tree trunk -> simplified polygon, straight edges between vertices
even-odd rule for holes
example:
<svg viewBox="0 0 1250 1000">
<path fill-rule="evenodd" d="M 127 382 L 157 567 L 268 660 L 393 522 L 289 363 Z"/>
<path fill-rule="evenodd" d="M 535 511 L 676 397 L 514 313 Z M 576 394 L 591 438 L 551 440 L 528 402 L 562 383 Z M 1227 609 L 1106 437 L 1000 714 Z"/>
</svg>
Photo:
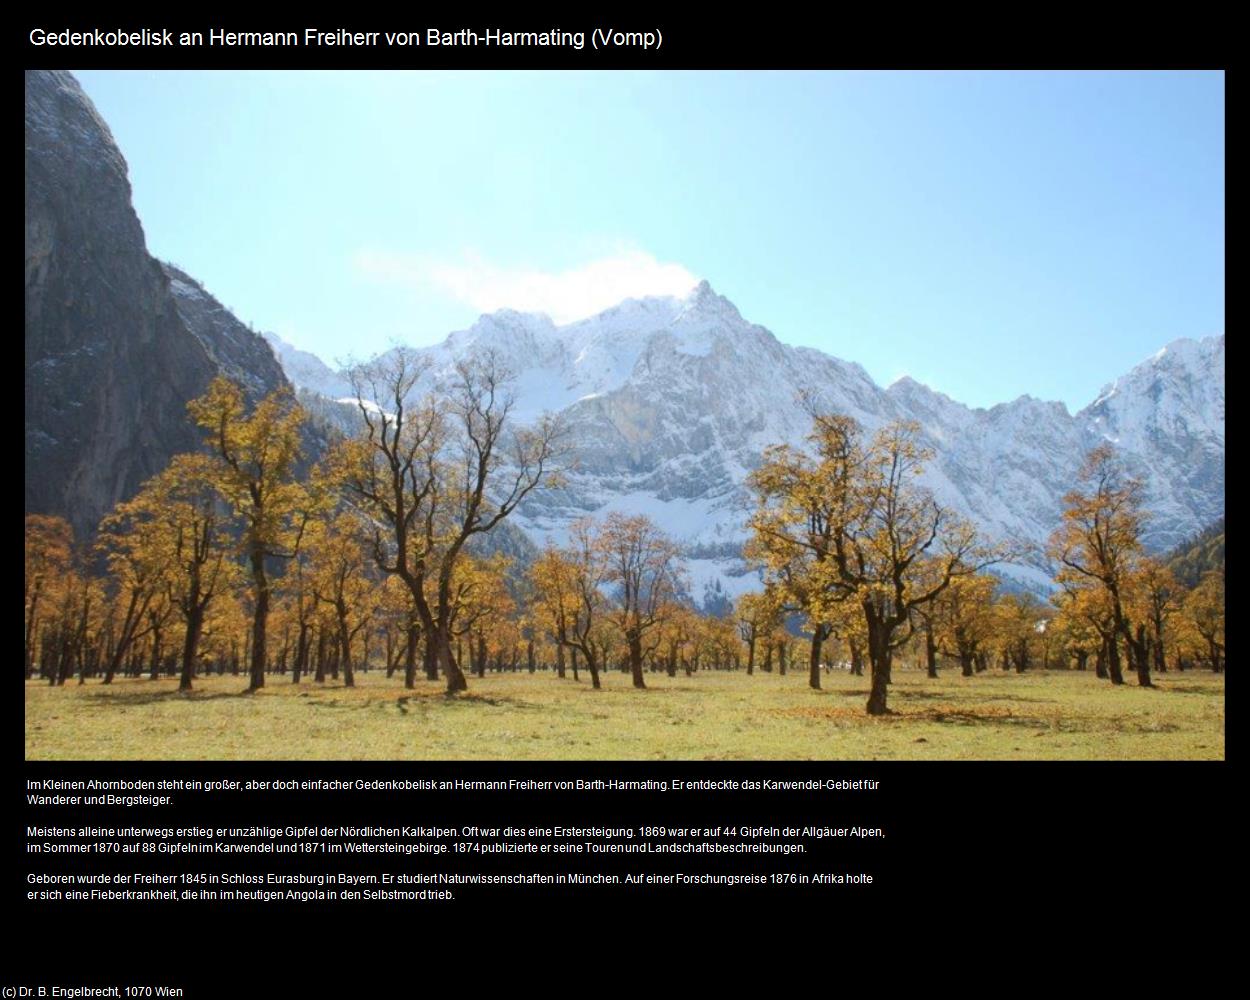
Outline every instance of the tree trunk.
<svg viewBox="0 0 1250 1000">
<path fill-rule="evenodd" d="M 809 655 L 809 686 L 816 690 L 821 690 L 821 679 L 820 660 L 821 650 L 824 638 L 824 627 L 820 625 L 814 625 L 812 633 Z"/>
<path fill-rule="evenodd" d="M 63 636 L 61 653 L 55 676 L 55 685 L 63 685 L 72 671 L 75 652 L 72 636 Z"/>
<path fill-rule="evenodd" d="M 383 637 L 384 641 L 384 657 L 386 676 L 388 680 L 393 677 L 398 665 L 399 656 L 395 634 L 393 629 L 388 625 L 384 629 Z"/>
<path fill-rule="evenodd" d="M 886 624 L 871 613 L 868 618 L 869 655 L 871 678 L 871 689 L 866 708 L 869 715 L 882 715 L 890 713 L 887 702 L 890 679 L 890 660 L 889 635 Z"/>
<path fill-rule="evenodd" d="M 435 636 L 438 649 L 439 666 L 445 673 L 447 686 L 446 690 L 448 694 L 454 694 L 467 690 L 467 681 L 452 652 L 449 635 L 445 624 L 440 623 Z"/>
<path fill-rule="evenodd" d="M 346 610 L 345 606 L 338 609 L 339 642 L 342 652 L 343 680 L 345 687 L 354 687 L 354 670 L 351 657 L 351 635 L 348 628 L 346 617 Z"/>
<path fill-rule="evenodd" d="M 137 609 L 138 597 L 138 591 L 132 590 L 120 634 L 115 645 L 110 654 L 108 664 L 103 681 L 106 685 L 111 683 L 117 670 L 121 665 L 130 646 L 139 622 L 145 613 L 147 600 L 143 609 Z"/>
<path fill-rule="evenodd" d="M 928 679 L 936 679 L 939 677 L 937 669 L 937 648 L 931 623 L 927 623 L 925 631 L 925 649 L 927 672 Z"/>
<path fill-rule="evenodd" d="M 296 650 L 292 668 L 292 683 L 299 684 L 306 669 L 309 650 L 309 627 L 307 623 L 300 622 L 296 645 Z"/>
<path fill-rule="evenodd" d="M 871 683 L 870 696 L 866 706 L 867 714 L 872 715 L 884 715 L 890 712 L 887 703 L 889 679 L 885 670 L 879 668 L 875 660 L 870 660 L 871 672 Z"/>
<path fill-rule="evenodd" d="M 150 680 L 156 681 L 159 676 L 161 660 L 163 653 L 162 643 L 163 635 L 163 628 L 158 624 L 154 624 L 152 631 L 152 650 L 150 666 Z"/>
<path fill-rule="evenodd" d="M 204 614 L 203 609 L 197 609 L 187 618 L 179 687 L 179 691 L 188 691 L 192 689 L 192 679 L 194 675 L 194 667 L 203 621 Z"/>
<path fill-rule="evenodd" d="M 633 686 L 638 689 L 646 688 L 642 666 L 642 639 L 640 634 L 632 633 L 628 635 L 629 662 Z"/>
<path fill-rule="evenodd" d="M 415 688 L 417 646 L 419 634 L 418 626 L 416 620 L 409 620 L 406 631 L 406 640 L 404 678 L 405 688 L 410 689 Z"/>
<path fill-rule="evenodd" d="M 1113 635 L 1107 641 L 1107 667 L 1109 676 L 1113 685 L 1122 685 L 1124 680 L 1121 668 L 1121 661 L 1117 641 Z"/>
<path fill-rule="evenodd" d="M 1167 672 L 1163 627 L 1161 623 L 1157 622 L 1155 628 L 1155 633 L 1153 641 L 1152 650 L 1154 661 L 1154 667 L 1157 672 L 1163 673 Z"/>
<path fill-rule="evenodd" d="M 1140 687 L 1152 687 L 1150 655 L 1145 626 L 1139 624 L 1134 638 L 1128 643 L 1133 650 L 1138 682 Z"/>
<path fill-rule="evenodd" d="M 36 611 L 40 595 L 41 585 L 37 584 L 33 589 L 31 601 L 26 615 L 24 636 L 25 642 L 24 669 L 26 679 L 30 679 L 34 671 L 34 640 L 36 633 L 36 624 L 37 620 Z"/>
<path fill-rule="evenodd" d="M 438 665 L 438 655 L 435 643 L 430 632 L 426 631 L 424 636 L 423 649 L 423 668 L 428 680 L 435 681 L 439 678 Z"/>
<path fill-rule="evenodd" d="M 264 565 L 264 549 L 253 548 L 250 556 L 255 595 L 255 603 L 253 625 L 251 635 L 251 657 L 249 691 L 254 691 L 263 687 L 265 682 L 267 621 L 270 598 L 270 588 Z"/>
</svg>

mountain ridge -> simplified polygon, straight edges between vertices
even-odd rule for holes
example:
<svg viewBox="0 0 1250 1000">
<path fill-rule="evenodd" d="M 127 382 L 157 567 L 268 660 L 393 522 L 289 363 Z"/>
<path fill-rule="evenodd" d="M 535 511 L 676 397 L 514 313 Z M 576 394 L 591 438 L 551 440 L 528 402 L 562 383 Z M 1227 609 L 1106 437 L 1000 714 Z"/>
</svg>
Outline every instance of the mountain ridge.
<svg viewBox="0 0 1250 1000">
<path fill-rule="evenodd" d="M 517 371 L 517 416 L 528 421 L 545 409 L 566 414 L 579 462 L 565 490 L 526 503 L 517 520 L 535 539 L 560 538 L 573 517 L 623 508 L 649 513 L 692 551 L 725 552 L 744 538 L 746 475 L 770 443 L 801 444 L 809 423 L 797 398 L 809 394 L 822 406 L 852 415 L 869 431 L 892 419 L 915 419 L 936 456 L 925 478 L 935 494 L 978 524 L 990 536 L 1032 546 L 1036 553 L 1057 522 L 1063 493 L 1072 488 L 1081 456 L 1103 438 L 1126 441 L 1125 463 L 1146 480 L 1148 505 L 1156 513 L 1146 535 L 1151 548 L 1164 550 L 1223 512 L 1223 337 L 1176 339 L 1108 384 L 1103 393 L 1073 415 L 1064 403 L 1026 395 L 988 407 L 970 407 L 907 376 L 882 389 L 862 366 L 811 348 L 787 345 L 766 328 L 747 320 L 704 280 L 688 296 L 629 299 L 595 316 L 558 326 L 544 315 L 505 310 L 485 315 L 435 345 L 414 349 L 428 358 L 437 377 L 470 351 L 490 348 Z M 696 585 L 741 590 L 751 572 L 738 559 L 723 555 L 689 562 Z M 1044 589 L 1047 579 L 1039 557 L 1007 569 L 1021 585 Z"/>
</svg>

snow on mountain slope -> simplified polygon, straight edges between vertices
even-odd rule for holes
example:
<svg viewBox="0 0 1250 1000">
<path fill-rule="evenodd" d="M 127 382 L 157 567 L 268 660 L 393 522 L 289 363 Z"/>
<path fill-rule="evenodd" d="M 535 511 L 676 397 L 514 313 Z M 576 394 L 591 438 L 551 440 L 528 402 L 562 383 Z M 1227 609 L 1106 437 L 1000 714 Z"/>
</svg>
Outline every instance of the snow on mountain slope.
<svg viewBox="0 0 1250 1000">
<path fill-rule="evenodd" d="M 352 391 L 348 380 L 315 355 L 295 347 L 273 333 L 266 332 L 261 335 L 269 344 L 291 383 L 297 387 L 309 390 L 332 399 L 350 395 Z"/>
<path fill-rule="evenodd" d="M 1224 514 L 1225 377 L 1225 340 L 1221 335 L 1197 341 L 1187 339 L 1175 340 L 1102 391 L 1098 399 L 1077 416 L 1090 438 L 1111 440 L 1127 457 L 1134 472 L 1145 481 L 1149 508 L 1154 515 L 1150 538 L 1156 548 L 1172 548 Z"/>
<path fill-rule="evenodd" d="M 517 419 L 531 421 L 545 410 L 564 413 L 576 462 L 565 488 L 536 496 L 519 511 L 515 522 L 537 541 L 562 538 L 573 518 L 616 510 L 646 513 L 687 546 L 692 595 L 712 604 L 758 586 L 757 576 L 738 557 L 748 508 L 744 479 L 769 443 L 801 444 L 810 426 L 799 397 L 810 393 L 823 407 L 852 415 L 869 431 L 897 418 L 915 419 L 936 456 L 925 473 L 928 487 L 994 538 L 1039 547 L 1058 521 L 1063 493 L 1072 488 L 1081 456 L 1105 437 L 1118 442 L 1130 466 L 1147 477 L 1152 517 L 1147 542 L 1162 549 L 1199 529 L 1224 511 L 1224 338 L 1176 341 L 1107 388 L 1097 401 L 1074 416 L 1062 404 L 1025 397 L 987 409 L 971 409 L 906 377 L 882 390 L 861 367 L 811 349 L 786 346 L 703 282 L 685 298 L 632 299 L 594 317 L 560 327 L 544 316 L 504 311 L 481 317 L 473 326 L 426 350 L 436 379 L 446 376 L 457 359 L 490 348 L 516 373 Z M 274 344 L 292 382 L 315 391 L 344 395 L 324 371 Z M 1037 588 L 1046 580 L 1034 563 L 1007 569 L 1024 586 Z"/>
</svg>

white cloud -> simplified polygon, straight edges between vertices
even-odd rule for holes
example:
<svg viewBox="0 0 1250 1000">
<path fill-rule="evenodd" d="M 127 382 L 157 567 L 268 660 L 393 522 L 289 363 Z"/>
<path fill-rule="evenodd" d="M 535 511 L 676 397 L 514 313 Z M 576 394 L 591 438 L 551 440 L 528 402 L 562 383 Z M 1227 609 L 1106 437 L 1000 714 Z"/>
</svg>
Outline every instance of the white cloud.
<svg viewBox="0 0 1250 1000">
<path fill-rule="evenodd" d="M 566 271 L 552 272 L 501 267 L 475 255 L 467 255 L 462 263 L 440 263 L 418 255 L 381 251 L 362 251 L 354 258 L 358 272 L 375 281 L 404 285 L 421 290 L 437 290 L 486 313 L 504 308 L 548 314 L 556 323 L 566 323 L 596 314 L 628 298 L 648 296 L 684 296 L 699 280 L 681 265 L 661 262 L 643 251 L 627 251 L 592 261 Z"/>
</svg>

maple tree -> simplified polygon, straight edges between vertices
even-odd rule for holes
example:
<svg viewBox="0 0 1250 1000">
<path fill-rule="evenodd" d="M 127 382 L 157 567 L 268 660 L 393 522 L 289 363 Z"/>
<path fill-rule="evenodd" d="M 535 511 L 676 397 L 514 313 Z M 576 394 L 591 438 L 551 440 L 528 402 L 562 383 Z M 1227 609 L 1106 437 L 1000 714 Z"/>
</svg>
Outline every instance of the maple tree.
<svg viewBox="0 0 1250 1000">
<path fill-rule="evenodd" d="M 366 513 L 372 526 L 371 552 L 382 571 L 400 577 L 409 587 L 428 644 L 452 694 L 467 689 L 467 682 L 453 652 L 451 623 L 455 602 L 453 583 L 457 564 L 469 540 L 495 529 L 540 484 L 554 484 L 560 426 L 554 418 L 544 416 L 534 428 L 514 428 L 510 416 L 515 401 L 509 387 L 513 378 L 499 359 L 490 354 L 457 363 L 447 385 L 438 393 L 423 385 L 431 371 L 428 360 L 402 347 L 376 360 L 351 367 L 349 374 L 364 430 L 358 437 L 341 445 L 331 463 L 349 501 Z"/>
<path fill-rule="evenodd" d="M 1103 593 L 1110 619 L 1110 632 L 1104 635 L 1108 672 L 1113 685 L 1124 683 L 1120 646 L 1122 640 L 1130 651 L 1141 687 L 1151 687 L 1149 658 L 1141 654 L 1141 638 L 1134 633 L 1128 610 L 1129 589 L 1141 555 L 1142 487 L 1140 481 L 1124 474 L 1110 445 L 1104 443 L 1087 454 L 1078 475 L 1078 487 L 1065 495 L 1062 523 L 1050 539 L 1049 550 L 1060 569 L 1056 579 L 1070 591 L 1093 587 Z"/>
<path fill-rule="evenodd" d="M 213 379 L 204 395 L 188 403 L 189 415 L 205 432 L 214 462 L 205 468 L 205 479 L 223 496 L 243 524 L 241 543 L 250 570 L 253 611 L 249 691 L 264 687 L 267 662 L 267 622 L 272 592 L 268 560 L 292 558 L 308 516 L 308 497 L 296 474 L 301 455 L 300 431 L 306 416 L 287 388 L 276 390 L 249 409 L 241 386 L 222 375 Z"/>
<path fill-rule="evenodd" d="M 857 423 L 847 416 L 814 411 L 809 453 L 783 446 L 766 451 L 764 463 L 750 476 L 758 507 L 752 517 L 752 552 L 806 614 L 812 632 L 808 683 L 819 687 L 820 646 L 838 609 L 850 602 L 862 615 L 872 682 L 867 708 L 869 715 L 886 713 L 893 653 L 915 633 L 917 609 L 925 608 L 959 577 L 971 576 L 1004 557 L 1001 552 L 978 544 L 973 528 L 936 500 L 918 481 L 930 453 L 919 441 L 919 427 L 904 421 L 885 425 L 865 446 Z"/>
</svg>

